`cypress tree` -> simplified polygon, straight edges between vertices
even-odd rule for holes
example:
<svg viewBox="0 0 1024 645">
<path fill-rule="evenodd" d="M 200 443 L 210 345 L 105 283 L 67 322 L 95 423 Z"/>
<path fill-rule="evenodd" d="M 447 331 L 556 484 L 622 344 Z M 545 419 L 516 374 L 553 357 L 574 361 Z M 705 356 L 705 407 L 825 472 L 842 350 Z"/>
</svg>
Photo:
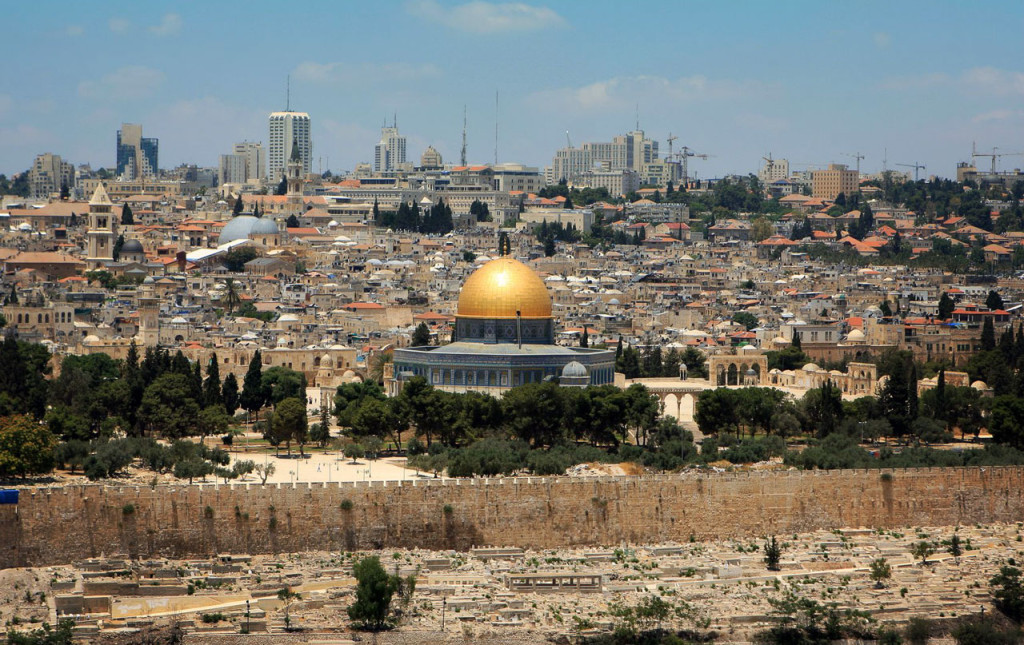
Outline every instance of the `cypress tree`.
<svg viewBox="0 0 1024 645">
<path fill-rule="evenodd" d="M 204 383 L 204 402 L 205 406 L 223 404 L 222 386 L 219 374 L 219 369 L 218 360 L 215 352 L 211 357 L 206 370 L 207 377 Z"/>
<path fill-rule="evenodd" d="M 121 224 L 126 226 L 134 224 L 133 212 L 129 204 L 125 203 L 122 208 L 121 217 Z"/>
<path fill-rule="evenodd" d="M 234 218 L 242 214 L 244 204 L 244 200 L 240 194 L 235 201 L 233 207 L 232 214 Z"/>
<path fill-rule="evenodd" d="M 256 413 L 258 419 L 258 413 L 266 401 L 266 395 L 262 380 L 262 360 L 260 351 L 256 349 L 254 353 L 243 381 L 242 391 L 239 400 L 240 406 L 251 413 Z"/>
<path fill-rule="evenodd" d="M 589 336 L 587 327 L 584 325 L 583 333 L 581 337 L 580 347 L 585 348 L 589 347 Z"/>
<path fill-rule="evenodd" d="M 991 316 L 986 316 L 982 326 L 980 341 L 982 351 L 990 351 L 996 348 L 996 343 L 994 325 Z"/>
<path fill-rule="evenodd" d="M 233 416 L 239 405 L 239 392 L 237 379 L 233 373 L 229 373 L 225 378 L 223 383 L 221 392 L 223 404 L 228 414 Z"/>
</svg>

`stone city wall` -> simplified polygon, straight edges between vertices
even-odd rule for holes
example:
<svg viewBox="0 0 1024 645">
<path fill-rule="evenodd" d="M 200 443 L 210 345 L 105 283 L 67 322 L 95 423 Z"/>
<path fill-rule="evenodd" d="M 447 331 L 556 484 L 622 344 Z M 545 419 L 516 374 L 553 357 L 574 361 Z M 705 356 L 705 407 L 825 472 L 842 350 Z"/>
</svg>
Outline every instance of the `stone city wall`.
<svg viewBox="0 0 1024 645">
<path fill-rule="evenodd" d="M 226 553 L 261 553 L 388 548 L 466 549 L 477 545 L 545 548 L 667 542 L 706 538 L 752 537 L 843 527 L 891 527 L 1024 521 L 1024 467 L 978 468 L 699 474 L 587 478 L 551 477 L 327 484 L 118 486 L 90 485 L 22 489 L 19 505 L 0 506 L 0 568 L 55 564 L 106 555 L 187 557 Z"/>
</svg>

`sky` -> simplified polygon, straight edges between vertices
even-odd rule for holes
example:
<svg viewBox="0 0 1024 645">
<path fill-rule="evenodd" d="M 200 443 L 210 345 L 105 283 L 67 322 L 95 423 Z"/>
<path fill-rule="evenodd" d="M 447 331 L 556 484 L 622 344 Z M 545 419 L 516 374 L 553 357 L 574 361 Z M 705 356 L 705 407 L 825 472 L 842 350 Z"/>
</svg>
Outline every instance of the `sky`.
<svg viewBox="0 0 1024 645">
<path fill-rule="evenodd" d="M 0 47 L 0 172 L 10 175 L 28 168 L 37 153 L 53 152 L 76 164 L 114 165 L 116 131 L 122 122 L 142 123 L 144 136 L 159 138 L 162 169 L 188 162 L 210 167 L 238 141 L 267 141 L 269 112 L 284 109 L 289 74 L 292 109 L 311 114 L 315 170 L 345 171 L 371 158 L 383 123 L 396 117 L 413 162 L 432 144 L 449 163 L 459 159 L 465 107 L 469 163 L 498 161 L 544 167 L 566 142 L 607 141 L 639 126 L 667 152 L 669 135 L 709 159 L 690 159 L 690 173 L 701 178 L 756 171 L 765 155 L 789 159 L 792 170 L 841 162 L 854 167 L 859 152 L 862 173 L 923 163 L 922 175 L 954 176 L 957 161 L 969 161 L 973 141 L 981 152 L 1024 153 L 1024 3 L 1020 0 L 952 1 L 932 0 L 643 1 L 602 0 L 505 2 L 423 0 L 359 2 L 167 1 L 60 2 L 40 0 L 9 10 Z M 999 169 L 1024 168 L 1024 155 L 1000 157 Z"/>
</svg>

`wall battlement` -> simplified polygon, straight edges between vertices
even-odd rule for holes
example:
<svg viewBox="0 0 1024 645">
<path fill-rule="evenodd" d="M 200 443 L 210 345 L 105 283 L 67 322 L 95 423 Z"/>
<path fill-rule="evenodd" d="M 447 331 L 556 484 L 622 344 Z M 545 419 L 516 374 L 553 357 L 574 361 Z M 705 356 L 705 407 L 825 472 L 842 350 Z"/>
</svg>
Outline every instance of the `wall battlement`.
<svg viewBox="0 0 1024 645">
<path fill-rule="evenodd" d="M 0 506 L 0 568 L 56 564 L 105 555 L 188 557 L 231 552 L 263 553 L 384 548 L 467 549 L 476 545 L 545 548 L 684 541 L 689 539 L 757 536 L 846 527 L 890 527 L 1024 521 L 1024 467 L 986 467 L 982 468 L 756 472 L 579 478 L 557 477 L 308 484 L 218 484 L 142 486 L 79 485 L 22 489 L 18 506 Z"/>
</svg>

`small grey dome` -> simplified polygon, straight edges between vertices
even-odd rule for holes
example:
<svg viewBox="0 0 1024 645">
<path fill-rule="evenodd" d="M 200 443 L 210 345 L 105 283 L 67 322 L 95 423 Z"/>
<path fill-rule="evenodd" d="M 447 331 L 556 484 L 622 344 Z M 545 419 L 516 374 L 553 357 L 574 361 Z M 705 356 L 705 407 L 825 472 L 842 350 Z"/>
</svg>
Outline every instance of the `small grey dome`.
<svg viewBox="0 0 1024 645">
<path fill-rule="evenodd" d="M 588 376 L 587 368 L 582 364 L 576 361 L 572 361 L 564 366 L 561 375 L 564 378 L 582 378 Z"/>
<path fill-rule="evenodd" d="M 122 247 L 121 252 L 125 254 L 140 254 L 144 252 L 142 245 L 137 239 L 128 239 Z"/>
</svg>

